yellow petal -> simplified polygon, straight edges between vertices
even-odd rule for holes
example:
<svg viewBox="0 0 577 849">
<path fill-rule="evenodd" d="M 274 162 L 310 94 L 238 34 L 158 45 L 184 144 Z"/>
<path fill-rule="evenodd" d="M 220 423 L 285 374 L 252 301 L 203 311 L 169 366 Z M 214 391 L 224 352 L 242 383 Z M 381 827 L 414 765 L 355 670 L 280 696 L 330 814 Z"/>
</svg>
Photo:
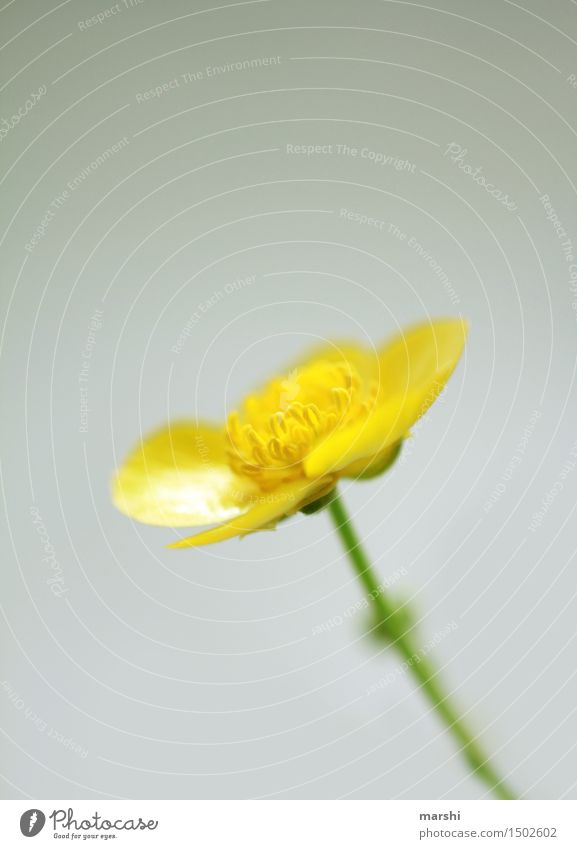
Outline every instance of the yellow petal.
<svg viewBox="0 0 577 849">
<path fill-rule="evenodd" d="M 224 524 L 171 544 L 167 547 L 174 548 L 183 548 L 200 546 L 222 541 L 238 536 L 243 536 L 251 532 L 272 527 L 281 519 L 295 512 L 303 505 L 329 491 L 334 485 L 334 478 L 325 477 L 319 480 L 309 481 L 302 479 L 284 485 L 268 493 L 262 492 L 254 498 L 252 508 L 242 516 Z"/>
<path fill-rule="evenodd" d="M 385 398 L 372 415 L 335 432 L 316 447 L 304 461 L 305 474 L 311 478 L 345 469 L 353 464 L 376 456 L 406 436 L 410 428 L 428 409 L 440 393 L 455 367 L 462 352 L 466 336 L 466 324 L 461 320 L 448 319 L 414 326 L 384 347 L 381 354 L 381 369 L 385 392 Z"/>
<path fill-rule="evenodd" d="M 305 474 L 312 479 L 324 474 L 341 472 L 343 476 L 349 476 L 348 471 L 349 467 L 356 468 L 364 462 L 366 466 L 404 437 L 412 424 L 419 416 L 419 410 L 423 405 L 423 399 L 413 393 L 407 397 L 398 396 L 379 406 L 373 415 L 365 419 L 360 419 L 349 426 L 335 432 L 317 446 L 304 461 Z"/>
<path fill-rule="evenodd" d="M 298 362 L 293 364 L 293 368 L 300 368 L 319 360 L 323 360 L 331 362 L 338 362 L 345 361 L 358 371 L 360 375 L 367 379 L 373 378 L 378 379 L 380 370 L 380 351 L 375 347 L 363 346 L 354 342 L 342 340 L 319 345 L 310 349 Z"/>
<path fill-rule="evenodd" d="M 380 355 L 379 349 L 366 347 L 353 342 L 340 340 L 311 347 L 308 351 L 297 360 L 292 362 L 278 371 L 279 375 L 294 375 L 295 383 L 298 383 L 298 372 L 320 361 L 337 362 L 346 362 L 362 376 L 368 380 L 373 378 L 378 379 L 381 368 L 379 359 Z M 258 386 L 254 394 L 260 393 Z M 266 381 L 265 387 L 270 383 L 270 379 Z"/>
<path fill-rule="evenodd" d="M 467 323 L 461 319 L 442 319 L 414 325 L 394 337 L 380 350 L 380 359 L 382 380 L 388 395 L 406 394 L 422 388 L 423 384 L 432 385 L 437 382 L 443 387 L 458 362 L 463 350 L 467 333 Z"/>
<path fill-rule="evenodd" d="M 233 472 L 227 462 L 224 429 L 220 426 L 183 421 L 175 422 L 145 438 L 127 458 L 118 471 L 113 482 L 113 500 L 119 510 L 137 520 L 148 524 L 178 527 L 203 525 L 226 521 L 247 511 L 251 506 L 250 500 L 259 490 L 254 482 Z"/>
</svg>

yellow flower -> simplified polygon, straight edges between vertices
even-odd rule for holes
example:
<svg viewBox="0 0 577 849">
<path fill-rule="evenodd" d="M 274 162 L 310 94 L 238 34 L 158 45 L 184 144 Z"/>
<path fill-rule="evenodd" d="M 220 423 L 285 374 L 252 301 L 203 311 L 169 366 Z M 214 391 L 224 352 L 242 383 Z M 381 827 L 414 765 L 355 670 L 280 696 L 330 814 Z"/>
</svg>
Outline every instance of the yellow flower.
<svg viewBox="0 0 577 849">
<path fill-rule="evenodd" d="M 448 319 L 414 325 L 377 350 L 354 345 L 333 343 L 317 351 L 281 376 L 273 378 L 260 392 L 248 396 L 239 411 L 232 411 L 225 426 L 191 421 L 176 422 L 144 439 L 122 465 L 113 482 L 113 501 L 122 512 L 147 524 L 183 527 L 217 524 L 211 529 L 173 543 L 171 547 L 198 546 L 268 528 L 330 492 L 340 477 L 370 477 L 381 472 L 393 461 L 411 426 L 423 415 L 439 394 L 461 357 L 467 327 L 461 319 Z"/>
</svg>

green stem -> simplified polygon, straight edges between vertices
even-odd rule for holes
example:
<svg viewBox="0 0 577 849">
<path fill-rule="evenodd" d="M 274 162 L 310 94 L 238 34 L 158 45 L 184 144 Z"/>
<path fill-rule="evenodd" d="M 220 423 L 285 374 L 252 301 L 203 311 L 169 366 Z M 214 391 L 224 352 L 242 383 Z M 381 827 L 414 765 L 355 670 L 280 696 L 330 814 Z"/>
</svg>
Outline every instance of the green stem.
<svg viewBox="0 0 577 849">
<path fill-rule="evenodd" d="M 498 799 L 512 799 L 516 798 L 505 782 L 497 774 L 476 740 L 444 693 L 438 681 L 438 675 L 430 663 L 421 656 L 420 648 L 415 641 L 406 619 L 400 615 L 397 607 L 383 591 L 367 558 L 339 495 L 335 489 L 328 507 L 337 531 L 360 581 L 377 610 L 383 627 L 394 646 L 407 662 L 414 677 L 429 700 L 452 734 L 464 758 L 475 775 L 486 783 Z"/>
</svg>

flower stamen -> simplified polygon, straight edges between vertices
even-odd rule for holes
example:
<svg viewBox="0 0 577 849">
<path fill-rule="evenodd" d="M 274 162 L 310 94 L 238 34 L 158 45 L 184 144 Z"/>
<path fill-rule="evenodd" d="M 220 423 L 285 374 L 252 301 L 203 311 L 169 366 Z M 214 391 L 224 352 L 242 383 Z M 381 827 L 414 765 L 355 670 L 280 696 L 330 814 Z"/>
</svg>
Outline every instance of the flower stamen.
<svg viewBox="0 0 577 849">
<path fill-rule="evenodd" d="M 234 410 L 228 418 L 229 462 L 233 469 L 249 474 L 265 489 L 273 488 L 281 482 L 293 480 L 304 475 L 302 462 L 314 446 L 336 428 L 347 426 L 360 417 L 366 417 L 373 408 L 378 396 L 378 383 L 373 380 L 363 380 L 349 363 L 320 360 L 312 363 L 302 370 L 294 370 L 287 379 L 274 379 L 260 395 L 253 395 L 246 399 L 242 415 Z"/>
</svg>

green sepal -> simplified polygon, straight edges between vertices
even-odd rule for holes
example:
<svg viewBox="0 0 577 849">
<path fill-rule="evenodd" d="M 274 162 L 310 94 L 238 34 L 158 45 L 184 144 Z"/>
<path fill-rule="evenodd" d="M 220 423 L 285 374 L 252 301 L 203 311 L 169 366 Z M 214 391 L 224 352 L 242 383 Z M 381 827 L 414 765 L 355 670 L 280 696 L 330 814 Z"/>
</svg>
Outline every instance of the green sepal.
<svg viewBox="0 0 577 849">
<path fill-rule="evenodd" d="M 370 480 L 384 473 L 395 463 L 399 456 L 402 448 L 403 440 L 400 440 L 385 451 L 381 457 L 378 456 L 365 470 L 355 475 L 355 479 L 360 480 Z"/>
<path fill-rule="evenodd" d="M 334 497 L 334 488 L 319 498 L 301 507 L 299 512 L 300 512 L 306 515 L 310 515 L 318 512 L 326 508 Z"/>
</svg>

